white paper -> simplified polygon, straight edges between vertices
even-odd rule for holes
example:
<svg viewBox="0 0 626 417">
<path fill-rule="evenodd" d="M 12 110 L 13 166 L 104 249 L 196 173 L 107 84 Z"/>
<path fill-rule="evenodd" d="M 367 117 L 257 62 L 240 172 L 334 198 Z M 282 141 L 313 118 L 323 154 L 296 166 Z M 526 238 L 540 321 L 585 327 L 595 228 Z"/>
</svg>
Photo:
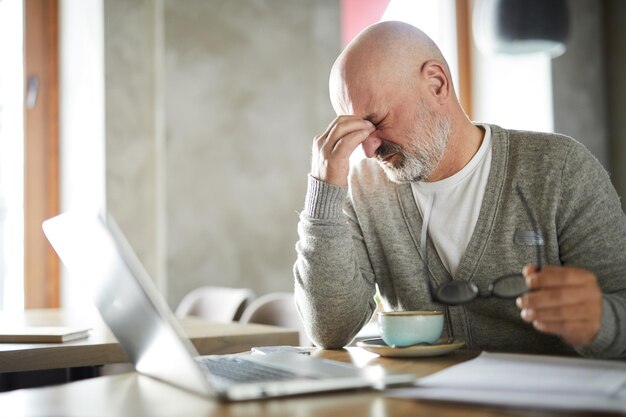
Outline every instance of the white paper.
<svg viewBox="0 0 626 417">
<path fill-rule="evenodd" d="M 389 395 L 397 397 L 469 402 L 520 407 L 574 410 L 591 410 L 626 411 L 626 363 L 619 361 L 607 361 L 572 358 L 526 355 L 488 353 L 484 352 L 478 358 L 456 365 L 420 379 L 416 382 L 417 388 L 390 391 Z"/>
<path fill-rule="evenodd" d="M 506 392 L 450 388 L 407 388 L 390 390 L 386 394 L 387 396 L 396 398 L 441 401 L 453 403 L 478 404 L 511 408 L 564 411 L 585 411 L 620 412 L 626 415 L 626 391 L 620 395 L 609 398 L 598 396 L 546 394 L 510 391 Z"/>
</svg>

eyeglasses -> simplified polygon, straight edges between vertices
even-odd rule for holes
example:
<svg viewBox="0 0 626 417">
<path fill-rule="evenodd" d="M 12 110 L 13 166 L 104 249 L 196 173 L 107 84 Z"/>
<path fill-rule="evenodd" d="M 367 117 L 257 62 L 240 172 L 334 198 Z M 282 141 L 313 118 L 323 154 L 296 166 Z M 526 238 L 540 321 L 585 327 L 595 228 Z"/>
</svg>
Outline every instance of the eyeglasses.
<svg viewBox="0 0 626 417">
<path fill-rule="evenodd" d="M 506 299 L 514 299 L 525 293 L 529 290 L 524 277 L 521 273 L 513 273 L 501 276 L 495 279 L 489 286 L 487 293 L 481 293 L 476 284 L 470 281 L 453 281 L 447 282 L 434 289 L 428 266 L 428 259 L 426 239 L 427 231 L 428 219 L 424 219 L 421 240 L 421 251 L 423 255 L 423 270 L 432 301 L 448 305 L 457 305 L 467 303 L 477 298 L 483 298 L 496 297 Z M 538 225 L 525 196 L 517 183 L 515 188 L 520 198 L 528 217 L 531 221 L 535 236 L 539 236 L 538 230 Z M 541 268 L 541 242 L 535 241 L 537 261 L 536 266 L 539 271 Z M 430 210 L 426 214 L 429 216 Z"/>
</svg>

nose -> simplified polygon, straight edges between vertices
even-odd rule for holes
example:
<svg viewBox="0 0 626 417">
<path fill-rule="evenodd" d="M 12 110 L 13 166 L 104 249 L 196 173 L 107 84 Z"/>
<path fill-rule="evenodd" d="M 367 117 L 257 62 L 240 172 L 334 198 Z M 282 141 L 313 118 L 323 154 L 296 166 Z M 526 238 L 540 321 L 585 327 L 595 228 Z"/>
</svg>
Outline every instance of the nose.
<svg viewBox="0 0 626 417">
<path fill-rule="evenodd" d="M 382 140 L 375 135 L 374 133 L 369 136 L 363 141 L 361 145 L 364 152 L 367 158 L 371 158 L 375 156 L 375 153 L 378 148 L 382 144 Z"/>
</svg>

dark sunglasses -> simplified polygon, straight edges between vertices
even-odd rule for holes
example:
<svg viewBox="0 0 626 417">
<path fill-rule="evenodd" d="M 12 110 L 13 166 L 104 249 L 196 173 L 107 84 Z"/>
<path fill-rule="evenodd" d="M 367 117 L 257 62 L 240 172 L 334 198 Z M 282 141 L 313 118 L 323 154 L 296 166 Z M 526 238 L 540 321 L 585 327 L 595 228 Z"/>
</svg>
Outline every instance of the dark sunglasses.
<svg viewBox="0 0 626 417">
<path fill-rule="evenodd" d="M 432 278 L 429 271 L 426 239 L 427 231 L 427 225 L 422 227 L 421 243 L 421 251 L 423 255 L 423 272 L 425 277 L 432 301 L 442 304 L 451 305 L 455 305 L 464 304 L 472 301 L 477 298 L 483 298 L 496 297 L 506 299 L 514 299 L 525 293 L 529 290 L 524 277 L 521 273 L 513 273 L 497 277 L 489 286 L 487 293 L 481 293 L 476 284 L 471 281 L 452 281 L 444 283 L 437 288 L 433 288 Z M 539 236 L 538 230 L 538 225 L 526 198 L 517 183 L 515 188 L 520 198 L 529 219 L 530 219 L 536 237 Z M 535 242 L 536 252 L 536 264 L 537 270 L 541 270 L 541 246 L 542 242 L 537 239 Z"/>
</svg>

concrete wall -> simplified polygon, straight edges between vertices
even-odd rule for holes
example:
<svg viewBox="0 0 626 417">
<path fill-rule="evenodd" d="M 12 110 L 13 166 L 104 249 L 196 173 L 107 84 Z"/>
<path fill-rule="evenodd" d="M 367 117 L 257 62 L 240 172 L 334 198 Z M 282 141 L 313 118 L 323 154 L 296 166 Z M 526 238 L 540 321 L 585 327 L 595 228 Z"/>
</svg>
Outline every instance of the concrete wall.
<svg viewBox="0 0 626 417">
<path fill-rule="evenodd" d="M 158 22 L 161 15 L 162 3 L 154 0 L 105 0 L 104 5 L 104 30 L 106 106 L 106 207 L 117 221 L 147 270 L 162 291 L 167 291 L 165 263 L 166 254 L 161 244 L 165 241 L 163 220 L 158 215 L 165 209 L 159 197 L 162 186 L 158 172 L 164 168 L 159 158 L 162 141 L 158 134 L 164 121 L 158 118 L 162 88 L 157 77 L 159 73 L 158 51 L 161 47 Z"/>
<path fill-rule="evenodd" d="M 243 1 L 107 0 L 105 6 L 106 127 L 107 131 L 106 165 L 107 205 L 172 306 L 190 290 L 200 285 L 248 286 L 260 294 L 293 288 L 291 267 L 295 258 L 297 213 L 303 205 L 312 139 L 334 116 L 328 100 L 327 77 L 332 62 L 340 50 L 339 0 L 312 1 L 272 0 Z"/>
<path fill-rule="evenodd" d="M 598 1 L 568 0 L 570 15 L 570 36 L 565 54 L 553 60 L 552 70 L 553 76 L 554 126 L 555 132 L 562 133 L 573 137 L 585 145 L 607 169 L 609 168 L 608 157 L 607 97 L 606 93 L 605 74 L 603 15 L 603 3 Z"/>
<path fill-rule="evenodd" d="M 605 4 L 605 30 L 607 74 L 606 78 L 609 112 L 608 124 L 609 142 L 609 162 L 612 181 L 622 198 L 622 207 L 626 208 L 626 152 L 626 116 L 626 37 L 626 3 L 622 0 L 607 0 Z"/>
<path fill-rule="evenodd" d="M 626 73 L 624 69 L 626 65 L 626 34 L 623 30 L 626 26 L 626 2 L 619 0 L 607 0 L 600 2 L 593 2 L 582 0 L 568 0 L 571 16 L 571 37 L 565 54 L 553 61 L 554 110 L 555 114 L 555 131 L 572 136 L 583 143 L 599 160 L 609 172 L 613 183 L 618 193 L 622 198 L 622 206 L 625 207 L 626 187 L 626 121 Z"/>
</svg>

